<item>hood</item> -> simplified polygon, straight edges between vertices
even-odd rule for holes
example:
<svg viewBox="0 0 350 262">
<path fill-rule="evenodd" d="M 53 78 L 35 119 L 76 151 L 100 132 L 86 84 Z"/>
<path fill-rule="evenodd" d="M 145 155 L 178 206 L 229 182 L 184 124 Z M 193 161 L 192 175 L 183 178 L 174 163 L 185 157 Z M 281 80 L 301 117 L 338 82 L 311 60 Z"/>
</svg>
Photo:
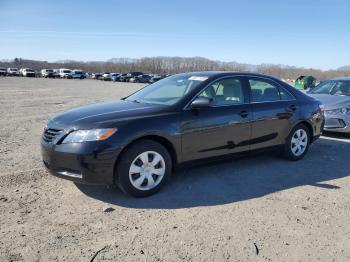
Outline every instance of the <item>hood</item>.
<svg viewBox="0 0 350 262">
<path fill-rule="evenodd" d="M 80 128 L 85 129 L 109 127 L 114 127 L 114 123 L 124 120 L 134 118 L 140 118 L 165 112 L 166 106 L 150 104 L 137 103 L 129 101 L 119 100 L 120 101 L 107 102 L 94 104 L 71 109 L 55 116 L 48 122 L 48 127 L 62 129 L 76 129 Z"/>
<path fill-rule="evenodd" d="M 344 96 L 325 94 L 316 94 L 308 93 L 308 95 L 318 100 L 324 105 L 325 109 L 325 110 L 329 110 L 336 109 L 344 107 L 350 107 L 350 96 Z"/>
</svg>

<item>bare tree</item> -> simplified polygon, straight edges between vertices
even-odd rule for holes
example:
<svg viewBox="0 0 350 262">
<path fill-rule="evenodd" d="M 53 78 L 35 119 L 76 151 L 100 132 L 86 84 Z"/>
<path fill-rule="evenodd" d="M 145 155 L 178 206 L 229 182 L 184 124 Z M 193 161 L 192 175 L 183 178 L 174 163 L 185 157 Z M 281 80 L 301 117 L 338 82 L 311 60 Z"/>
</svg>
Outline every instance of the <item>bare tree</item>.
<svg viewBox="0 0 350 262">
<path fill-rule="evenodd" d="M 85 62 L 68 60 L 64 61 L 52 62 L 32 60 L 17 58 L 10 60 L 0 60 L 0 67 L 26 67 L 38 70 L 45 68 L 50 68 L 52 69 L 61 68 L 82 69 L 89 72 L 120 72 L 141 71 L 145 73 L 164 74 L 172 74 L 184 72 L 195 71 L 219 70 L 220 71 L 254 72 L 272 75 L 280 78 L 289 79 L 295 79 L 301 75 L 312 75 L 321 80 L 333 77 L 342 76 L 350 76 L 350 66 L 346 66 L 336 70 L 332 70 L 324 71 L 310 68 L 310 69 L 281 65 L 272 65 L 266 64 L 256 65 L 242 64 L 234 62 L 228 62 L 216 61 L 201 57 L 167 57 L 161 56 L 159 57 L 144 57 L 139 59 L 121 58 L 114 58 L 107 61 L 93 61 Z"/>
</svg>

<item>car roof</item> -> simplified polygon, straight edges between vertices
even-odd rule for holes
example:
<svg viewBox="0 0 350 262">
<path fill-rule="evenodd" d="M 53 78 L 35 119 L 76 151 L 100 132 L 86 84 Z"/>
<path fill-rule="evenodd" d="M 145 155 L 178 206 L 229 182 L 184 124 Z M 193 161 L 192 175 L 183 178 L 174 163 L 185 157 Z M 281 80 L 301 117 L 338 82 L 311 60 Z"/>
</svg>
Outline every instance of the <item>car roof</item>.
<svg viewBox="0 0 350 262">
<path fill-rule="evenodd" d="M 265 78 L 267 77 L 273 79 L 279 80 L 278 78 L 270 75 L 256 73 L 248 72 L 227 71 L 200 71 L 198 72 L 194 72 L 182 73 L 185 75 L 194 76 L 192 75 L 201 76 L 206 76 L 212 78 L 222 77 L 227 76 L 238 75 L 236 76 L 242 75 L 246 76 L 259 77 Z"/>
<path fill-rule="evenodd" d="M 338 78 L 327 79 L 330 80 L 339 80 L 346 81 L 350 81 L 350 77 L 336 77 Z"/>
</svg>

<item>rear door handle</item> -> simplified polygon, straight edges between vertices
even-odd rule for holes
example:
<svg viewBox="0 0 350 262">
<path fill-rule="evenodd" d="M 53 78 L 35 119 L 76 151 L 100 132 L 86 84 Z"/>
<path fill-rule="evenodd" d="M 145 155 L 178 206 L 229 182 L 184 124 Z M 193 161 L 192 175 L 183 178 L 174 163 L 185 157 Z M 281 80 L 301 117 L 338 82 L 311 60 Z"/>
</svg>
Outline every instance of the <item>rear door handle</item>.
<svg viewBox="0 0 350 262">
<path fill-rule="evenodd" d="M 239 113 L 239 114 L 242 118 L 246 118 L 249 114 L 248 111 L 244 110 Z"/>
</svg>

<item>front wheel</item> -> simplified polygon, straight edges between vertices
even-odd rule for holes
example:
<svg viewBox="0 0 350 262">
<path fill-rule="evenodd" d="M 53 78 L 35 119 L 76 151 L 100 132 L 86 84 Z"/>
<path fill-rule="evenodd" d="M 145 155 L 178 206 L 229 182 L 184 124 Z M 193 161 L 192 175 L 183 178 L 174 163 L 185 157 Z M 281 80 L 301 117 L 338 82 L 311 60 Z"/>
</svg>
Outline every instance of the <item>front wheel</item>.
<svg viewBox="0 0 350 262">
<path fill-rule="evenodd" d="M 117 176 L 118 184 L 122 191 L 136 197 L 144 197 L 149 196 L 159 191 L 165 184 L 171 174 L 172 166 L 172 162 L 171 157 L 167 149 L 159 143 L 151 140 L 141 140 L 131 145 L 122 155 L 117 167 Z"/>
<path fill-rule="evenodd" d="M 302 159 L 306 154 L 308 150 L 310 143 L 310 136 L 308 128 L 305 125 L 301 124 L 299 125 L 298 125 L 292 130 L 290 134 L 286 140 L 285 149 L 285 154 L 286 158 L 290 160 L 295 161 Z"/>
</svg>

